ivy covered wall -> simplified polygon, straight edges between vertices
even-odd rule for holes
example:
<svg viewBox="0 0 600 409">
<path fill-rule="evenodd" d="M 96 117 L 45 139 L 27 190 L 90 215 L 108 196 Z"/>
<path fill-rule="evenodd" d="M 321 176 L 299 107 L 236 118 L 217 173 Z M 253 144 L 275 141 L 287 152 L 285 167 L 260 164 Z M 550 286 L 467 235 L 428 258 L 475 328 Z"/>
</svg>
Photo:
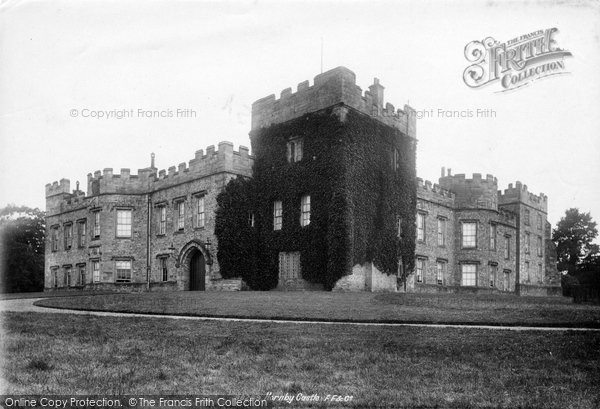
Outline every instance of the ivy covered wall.
<svg viewBox="0 0 600 409">
<path fill-rule="evenodd" d="M 416 206 L 415 141 L 397 130 L 343 104 L 339 104 L 286 122 L 255 130 L 250 134 L 254 158 L 253 179 L 246 181 L 240 179 L 232 181 L 219 197 L 215 232 L 219 241 L 218 258 L 224 278 L 240 276 L 254 289 L 271 289 L 277 285 L 279 253 L 297 251 L 301 254 L 302 277 L 309 282 L 322 284 L 330 290 L 340 278 L 351 273 L 353 265 L 373 262 L 380 271 L 391 274 L 398 272 L 398 260 L 401 256 L 408 268 L 412 269 L 414 250 L 415 212 Z M 296 163 L 288 163 L 287 144 L 291 138 L 303 138 L 303 159 Z M 311 220 L 308 226 L 300 226 L 300 202 L 303 195 L 311 196 Z M 277 199 L 283 203 L 283 223 L 281 231 L 273 231 L 273 203 Z M 398 238 L 398 217 L 402 222 L 402 238 Z"/>
</svg>

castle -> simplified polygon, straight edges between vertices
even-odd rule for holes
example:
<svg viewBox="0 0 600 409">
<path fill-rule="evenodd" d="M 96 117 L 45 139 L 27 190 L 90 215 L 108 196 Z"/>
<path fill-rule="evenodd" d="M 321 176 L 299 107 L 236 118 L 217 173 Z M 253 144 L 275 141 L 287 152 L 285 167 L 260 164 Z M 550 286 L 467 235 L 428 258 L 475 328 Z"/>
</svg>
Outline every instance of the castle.
<svg viewBox="0 0 600 409">
<path fill-rule="evenodd" d="M 68 179 L 46 185 L 47 235 L 45 277 L 45 289 L 97 289 L 114 291 L 169 290 L 238 290 L 242 285 L 235 268 L 246 271 L 250 263 L 254 269 L 246 280 L 260 287 L 286 289 L 328 289 L 344 291 L 476 291 L 544 295 L 557 293 L 560 284 L 547 219 L 547 196 L 531 194 L 519 181 L 502 192 L 497 190 L 497 179 L 475 173 L 471 179 L 444 171 L 437 185 L 416 178 L 416 114 L 408 105 L 396 110 L 391 103 L 384 104 L 383 89 L 377 78 L 365 93 L 356 84 L 355 73 L 341 66 L 316 76 L 312 87 L 307 80 L 299 84 L 295 93 L 289 88 L 282 91 L 279 100 L 272 94 L 253 103 L 250 136 L 253 156 L 243 145 L 236 152 L 228 141 L 196 152 L 193 160 L 157 172 L 154 162 L 134 174 L 123 168 L 118 175 L 109 168 L 87 175 L 87 194 L 79 189 L 79 182 L 73 192 Z M 228 234 L 215 235 L 217 198 L 232 179 L 251 181 L 255 200 L 242 204 L 248 218 L 228 227 L 246 232 L 253 239 L 236 244 Z M 245 245 L 252 260 L 246 260 L 233 253 Z"/>
</svg>

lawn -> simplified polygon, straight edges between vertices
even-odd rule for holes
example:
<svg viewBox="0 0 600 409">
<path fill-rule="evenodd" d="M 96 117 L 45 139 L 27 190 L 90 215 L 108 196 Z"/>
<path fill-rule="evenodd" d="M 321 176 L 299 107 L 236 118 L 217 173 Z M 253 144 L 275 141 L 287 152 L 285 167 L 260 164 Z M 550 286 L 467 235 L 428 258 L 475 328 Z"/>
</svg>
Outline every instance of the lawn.
<svg viewBox="0 0 600 409">
<path fill-rule="evenodd" d="M 489 330 L 448 328 L 387 327 L 346 325 L 254 323 L 176 320 L 162 318 L 104 317 L 5 312 L 1 340 L 5 354 L 2 369 L 6 389 L 0 393 L 25 394 L 203 394 L 265 395 L 269 392 L 325 396 L 329 394 L 350 395 L 354 397 L 349 407 L 394 407 L 415 406 L 451 408 L 478 407 L 592 408 L 600 405 L 599 391 L 600 377 L 600 333 L 571 331 L 559 332 Z"/>
<path fill-rule="evenodd" d="M 600 306 L 574 304 L 570 298 L 556 297 L 521 297 L 514 295 L 430 294 L 299 292 L 273 292 L 191 292 L 116 294 L 97 296 L 62 297 L 38 301 L 36 305 L 63 308 L 71 308 L 91 310 L 232 317 L 351 321 L 373 322 L 454 323 L 468 323 L 498 325 L 560 326 L 600 327 Z"/>
</svg>

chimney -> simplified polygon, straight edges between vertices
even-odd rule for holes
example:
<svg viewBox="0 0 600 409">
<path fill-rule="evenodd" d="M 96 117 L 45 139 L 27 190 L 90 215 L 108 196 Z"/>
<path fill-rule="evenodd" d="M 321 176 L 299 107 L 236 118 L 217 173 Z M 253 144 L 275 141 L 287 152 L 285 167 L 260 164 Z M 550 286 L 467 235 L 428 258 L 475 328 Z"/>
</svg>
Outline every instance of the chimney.
<svg viewBox="0 0 600 409">
<path fill-rule="evenodd" d="M 374 77 L 374 81 L 373 85 L 369 86 L 369 89 L 373 99 L 373 102 L 377 109 L 378 114 L 381 114 L 381 112 L 383 105 L 383 101 L 384 87 L 379 84 L 379 79 Z"/>
<path fill-rule="evenodd" d="M 151 168 L 155 168 L 155 153 L 151 153 Z"/>
</svg>

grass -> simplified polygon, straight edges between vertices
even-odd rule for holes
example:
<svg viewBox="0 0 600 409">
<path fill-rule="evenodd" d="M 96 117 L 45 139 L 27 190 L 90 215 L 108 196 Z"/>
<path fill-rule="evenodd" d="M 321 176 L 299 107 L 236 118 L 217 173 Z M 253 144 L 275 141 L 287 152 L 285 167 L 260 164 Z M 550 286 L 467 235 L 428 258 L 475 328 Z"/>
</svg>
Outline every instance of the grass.
<svg viewBox="0 0 600 409">
<path fill-rule="evenodd" d="M 450 408 L 477 407 L 591 408 L 600 406 L 598 385 L 600 381 L 600 332 L 495 331 L 475 329 L 443 329 L 404 327 L 382 327 L 345 325 L 215 322 L 129 317 L 104 317 L 5 312 L 1 339 L 6 358 L 1 364 L 6 390 L 0 393 L 23 394 L 204 394 L 263 395 L 267 392 L 324 396 L 328 394 L 353 395 L 350 407 L 395 407 L 416 406 Z"/>
<path fill-rule="evenodd" d="M 314 320 L 447 323 L 508 325 L 600 327 L 600 306 L 575 304 L 569 298 L 557 297 L 521 297 L 513 295 L 429 294 L 393 294 L 309 292 L 191 292 L 116 294 L 97 296 L 64 297 L 38 301 L 36 305 L 64 308 L 109 311 L 211 316 Z"/>
</svg>

